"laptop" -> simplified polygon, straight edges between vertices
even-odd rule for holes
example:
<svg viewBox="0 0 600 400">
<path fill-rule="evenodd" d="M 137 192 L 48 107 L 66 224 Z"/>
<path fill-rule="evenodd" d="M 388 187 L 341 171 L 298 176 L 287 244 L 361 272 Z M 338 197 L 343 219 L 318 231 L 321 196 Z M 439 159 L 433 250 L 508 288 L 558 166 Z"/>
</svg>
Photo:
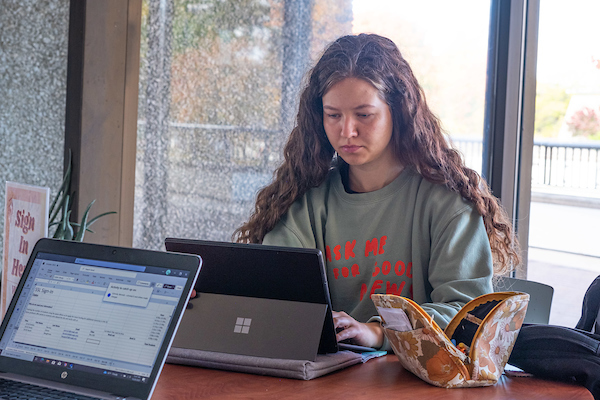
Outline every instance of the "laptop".
<svg viewBox="0 0 600 400">
<path fill-rule="evenodd" d="M 166 238 L 165 243 L 167 251 L 197 254 L 203 258 L 203 267 L 195 288 L 199 296 L 189 302 L 191 307 L 186 312 L 172 346 L 180 348 L 284 359 L 315 360 L 318 353 L 335 353 L 340 348 L 364 351 L 375 350 L 342 343 L 337 344 L 331 309 L 331 304 L 323 258 L 321 250 L 172 238 Z"/>
<path fill-rule="evenodd" d="M 60 391 L 57 398 L 149 399 L 157 381 L 169 348 L 199 271 L 201 261 L 198 256 L 82 243 L 42 238 L 35 245 L 0 328 L 0 398 L 9 398 L 10 388 L 18 385 L 17 392 L 23 396 L 31 383 L 37 396 L 43 393 L 51 394 L 49 388 Z"/>
</svg>

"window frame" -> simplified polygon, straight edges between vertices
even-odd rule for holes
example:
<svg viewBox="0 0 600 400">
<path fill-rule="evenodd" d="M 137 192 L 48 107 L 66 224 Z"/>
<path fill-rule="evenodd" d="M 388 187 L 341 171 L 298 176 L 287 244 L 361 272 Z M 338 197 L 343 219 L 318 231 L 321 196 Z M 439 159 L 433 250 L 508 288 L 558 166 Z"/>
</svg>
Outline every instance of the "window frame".
<svg viewBox="0 0 600 400">
<path fill-rule="evenodd" d="M 486 113 L 485 120 L 483 165 L 482 174 L 488 183 L 494 195 L 499 198 L 515 228 L 523 254 L 521 267 L 512 274 L 520 278 L 525 278 L 527 273 L 527 262 L 526 251 L 528 247 L 529 217 L 531 194 L 531 175 L 533 144 L 536 84 L 535 79 L 537 59 L 537 46 L 539 19 L 539 0 L 492 0 L 491 7 L 488 64 L 488 79 L 486 93 Z"/>
</svg>

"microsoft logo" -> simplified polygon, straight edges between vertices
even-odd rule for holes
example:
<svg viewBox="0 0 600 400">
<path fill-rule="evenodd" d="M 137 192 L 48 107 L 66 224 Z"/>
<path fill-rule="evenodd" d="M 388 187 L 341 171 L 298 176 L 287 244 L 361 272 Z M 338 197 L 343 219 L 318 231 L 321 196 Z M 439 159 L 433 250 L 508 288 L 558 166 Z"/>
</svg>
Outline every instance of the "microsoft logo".
<svg viewBox="0 0 600 400">
<path fill-rule="evenodd" d="M 237 333 L 248 334 L 249 332 L 250 327 L 252 319 L 250 318 L 246 318 L 238 317 L 234 328 L 234 333 Z"/>
</svg>

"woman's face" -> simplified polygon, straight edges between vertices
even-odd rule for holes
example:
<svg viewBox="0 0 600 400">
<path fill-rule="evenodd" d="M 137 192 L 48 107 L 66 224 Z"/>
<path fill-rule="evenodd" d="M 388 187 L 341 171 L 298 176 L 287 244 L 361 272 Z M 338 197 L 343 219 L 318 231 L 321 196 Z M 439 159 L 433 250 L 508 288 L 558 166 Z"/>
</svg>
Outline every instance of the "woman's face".
<svg viewBox="0 0 600 400">
<path fill-rule="evenodd" d="M 325 94 L 322 99 L 323 107 L 323 123 L 326 134 L 331 145 L 342 159 L 352 167 L 366 167 L 381 168 L 383 172 L 391 165 L 397 163 L 390 141 L 393 127 L 392 117 L 389 107 L 379 96 L 378 90 L 368 82 L 357 78 L 347 78 L 332 86 Z"/>
</svg>

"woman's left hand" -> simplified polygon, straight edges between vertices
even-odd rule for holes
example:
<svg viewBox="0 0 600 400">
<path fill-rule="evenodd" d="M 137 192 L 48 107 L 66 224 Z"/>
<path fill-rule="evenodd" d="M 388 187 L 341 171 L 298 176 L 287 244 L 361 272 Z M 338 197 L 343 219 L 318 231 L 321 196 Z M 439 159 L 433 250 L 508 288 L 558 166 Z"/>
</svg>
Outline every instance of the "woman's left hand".
<svg viewBox="0 0 600 400">
<path fill-rule="evenodd" d="M 383 330 L 378 322 L 366 323 L 360 323 L 346 313 L 344 312 L 333 312 L 334 325 L 337 333 L 336 337 L 338 342 L 351 339 L 353 344 L 369 347 L 380 348 L 383 343 Z"/>
</svg>

